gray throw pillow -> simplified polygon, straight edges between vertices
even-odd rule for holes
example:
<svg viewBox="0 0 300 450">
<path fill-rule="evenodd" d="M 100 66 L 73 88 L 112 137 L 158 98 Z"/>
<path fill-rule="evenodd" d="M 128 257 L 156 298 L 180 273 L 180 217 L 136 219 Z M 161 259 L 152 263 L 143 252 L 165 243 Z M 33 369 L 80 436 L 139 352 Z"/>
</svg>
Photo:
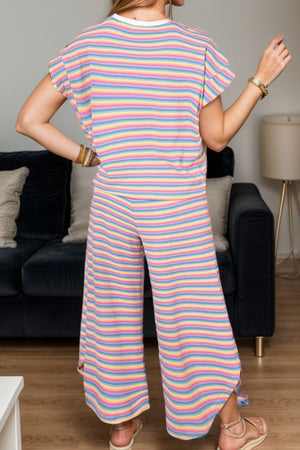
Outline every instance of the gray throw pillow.
<svg viewBox="0 0 300 450">
<path fill-rule="evenodd" d="M 29 173 L 29 169 L 26 167 L 22 167 L 14 170 L 1 171 L 0 174 L 0 247 L 17 247 L 17 243 L 14 239 L 17 233 L 16 220 L 19 214 L 20 206 L 20 196 L 23 190 L 24 184 Z"/>
<path fill-rule="evenodd" d="M 84 168 L 80 165 L 73 162 L 72 169 L 70 186 L 71 202 L 71 211 L 70 226 L 68 229 L 68 234 L 62 238 L 63 243 L 72 242 L 83 241 L 87 239 L 89 216 L 90 207 L 93 191 L 93 186 L 92 181 L 96 173 L 97 166 Z"/>
<path fill-rule="evenodd" d="M 233 179 L 230 175 L 218 178 L 208 178 L 206 185 L 207 198 L 211 219 L 214 238 L 215 246 L 217 251 L 226 251 L 229 246 L 228 240 L 225 236 L 227 232 L 227 227 L 228 213 L 231 189 Z"/>
</svg>

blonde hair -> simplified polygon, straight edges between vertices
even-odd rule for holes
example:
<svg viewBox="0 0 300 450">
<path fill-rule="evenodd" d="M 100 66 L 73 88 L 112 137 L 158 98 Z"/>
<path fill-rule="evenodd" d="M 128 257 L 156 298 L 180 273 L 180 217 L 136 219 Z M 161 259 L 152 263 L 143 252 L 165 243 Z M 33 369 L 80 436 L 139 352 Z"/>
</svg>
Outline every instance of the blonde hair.
<svg viewBox="0 0 300 450">
<path fill-rule="evenodd" d="M 132 8 L 143 7 L 148 7 L 154 5 L 156 2 L 156 0 L 113 0 L 113 6 L 109 14 L 109 15 L 116 14 L 114 13 L 119 14 L 119 13 L 127 10 Z M 171 11 L 169 11 L 169 16 L 171 13 Z"/>
</svg>

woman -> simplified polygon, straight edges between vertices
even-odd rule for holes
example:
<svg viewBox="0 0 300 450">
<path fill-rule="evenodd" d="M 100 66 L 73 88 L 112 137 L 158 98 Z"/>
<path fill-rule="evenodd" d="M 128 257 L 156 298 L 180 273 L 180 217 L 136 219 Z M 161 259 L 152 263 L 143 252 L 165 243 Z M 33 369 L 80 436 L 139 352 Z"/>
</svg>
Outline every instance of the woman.
<svg viewBox="0 0 300 450">
<path fill-rule="evenodd" d="M 90 27 L 71 41 L 49 65 L 49 72 L 26 101 L 17 120 L 17 131 L 31 137 L 51 151 L 86 166 L 98 164 L 91 206 L 86 256 L 84 293 L 78 370 L 83 375 L 86 401 L 102 421 L 112 424 L 109 449 L 132 449 L 134 437 L 142 425 L 137 416 L 149 407 L 143 355 L 142 318 L 143 296 L 143 257 L 147 258 L 152 287 L 168 433 L 180 439 L 190 439 L 206 435 L 217 413 L 221 419 L 219 450 L 253 449 L 267 437 L 267 426 L 262 418 L 240 418 L 237 405 L 246 401 L 239 392 L 240 376 L 240 361 L 230 325 L 220 283 L 205 192 L 206 158 L 203 142 L 216 151 L 221 151 L 241 127 L 259 99 L 267 95 L 267 88 L 291 61 L 291 57 L 279 34 L 264 52 L 254 76 L 231 107 L 223 111 L 221 95 L 234 77 L 223 54 L 205 32 L 187 27 L 168 18 L 165 13 L 168 0 L 116 0 L 108 18 L 100 24 Z M 90 143 L 90 148 L 78 145 L 51 124 L 50 120 L 68 98 Z M 185 0 L 169 0 L 173 5 L 182 6 Z"/>
</svg>

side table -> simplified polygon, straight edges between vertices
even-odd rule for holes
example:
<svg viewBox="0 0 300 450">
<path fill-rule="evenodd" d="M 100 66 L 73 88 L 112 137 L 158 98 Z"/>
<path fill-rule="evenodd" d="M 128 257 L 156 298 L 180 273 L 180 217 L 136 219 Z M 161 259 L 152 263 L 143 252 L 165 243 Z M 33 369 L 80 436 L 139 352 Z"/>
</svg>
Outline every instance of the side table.
<svg viewBox="0 0 300 450">
<path fill-rule="evenodd" d="M 1 376 L 0 379 L 0 450 L 21 450 L 21 433 L 20 420 L 19 395 L 24 386 L 24 378 L 21 376 Z"/>
</svg>

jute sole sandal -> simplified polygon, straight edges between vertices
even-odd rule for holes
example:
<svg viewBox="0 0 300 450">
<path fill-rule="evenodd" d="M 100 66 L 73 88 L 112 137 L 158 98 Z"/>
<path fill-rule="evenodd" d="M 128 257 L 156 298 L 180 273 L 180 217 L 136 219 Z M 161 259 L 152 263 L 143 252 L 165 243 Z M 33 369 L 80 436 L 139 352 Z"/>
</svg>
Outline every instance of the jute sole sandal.
<svg viewBox="0 0 300 450">
<path fill-rule="evenodd" d="M 240 418 L 236 421 L 229 424 L 221 424 L 221 428 L 225 430 L 220 432 L 232 438 L 237 439 L 241 439 L 245 436 L 246 432 L 246 426 L 245 422 L 247 422 L 257 429 L 259 436 L 246 443 L 246 444 L 237 450 L 252 450 L 263 442 L 266 438 L 268 434 L 268 429 L 266 424 L 264 420 L 262 419 L 264 423 L 264 427 L 267 431 L 264 433 L 262 433 L 259 427 L 260 426 L 248 418 Z M 237 423 L 241 422 L 243 426 L 243 430 L 241 434 L 236 434 L 232 433 L 229 429 L 233 426 L 239 424 Z M 217 450 L 221 450 L 218 445 Z"/>
<path fill-rule="evenodd" d="M 132 436 L 131 440 L 128 445 L 124 446 L 115 446 L 110 439 L 109 445 L 109 449 L 112 450 L 132 450 L 133 446 L 134 440 L 137 434 L 142 428 L 143 425 L 140 419 L 133 419 L 133 421 L 136 427 L 135 431 Z M 115 429 L 120 431 L 125 429 L 129 427 L 121 424 L 117 424 L 119 425 L 113 425 L 111 429 L 111 433 L 113 429 L 114 426 L 115 428 Z"/>
</svg>

